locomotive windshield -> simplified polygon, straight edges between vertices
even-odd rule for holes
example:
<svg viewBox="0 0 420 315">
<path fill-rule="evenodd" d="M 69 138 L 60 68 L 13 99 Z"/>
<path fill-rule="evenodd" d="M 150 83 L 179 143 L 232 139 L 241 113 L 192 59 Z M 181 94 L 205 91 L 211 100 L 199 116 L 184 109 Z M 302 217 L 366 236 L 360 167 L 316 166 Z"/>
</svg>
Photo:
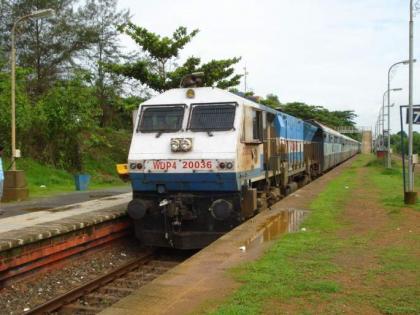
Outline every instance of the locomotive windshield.
<svg viewBox="0 0 420 315">
<path fill-rule="evenodd" d="M 137 131 L 146 132 L 164 132 L 177 131 L 182 128 L 182 124 L 184 113 L 184 105 L 178 106 L 152 106 L 144 108 L 142 111 L 141 119 Z"/>
<path fill-rule="evenodd" d="M 193 131 L 218 131 L 229 130 L 233 128 L 234 121 L 235 115 L 236 103 L 217 103 L 215 104 L 194 104 L 192 108 L 191 116 L 189 125 L 189 129 Z"/>
</svg>

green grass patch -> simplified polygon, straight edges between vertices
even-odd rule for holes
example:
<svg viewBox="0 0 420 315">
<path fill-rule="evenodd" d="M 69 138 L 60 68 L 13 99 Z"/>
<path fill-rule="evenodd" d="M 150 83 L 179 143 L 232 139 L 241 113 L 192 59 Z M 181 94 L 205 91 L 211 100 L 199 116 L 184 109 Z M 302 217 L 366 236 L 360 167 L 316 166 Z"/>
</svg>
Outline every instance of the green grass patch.
<svg viewBox="0 0 420 315">
<path fill-rule="evenodd" d="M 119 163 L 126 163 L 128 149 L 131 138 L 131 132 L 126 130 L 98 129 L 96 134 L 89 135 L 83 148 L 83 173 L 91 174 L 90 190 L 111 188 L 112 187 L 129 185 L 121 181 L 116 172 L 115 165 Z M 72 172 L 41 163 L 33 159 L 26 157 L 17 160 L 17 168 L 25 171 L 27 181 L 30 193 L 30 197 L 49 196 L 61 193 L 75 191 L 74 176 L 76 172 Z M 4 159 L 3 164 L 5 171 L 10 165 L 10 160 Z"/>
<path fill-rule="evenodd" d="M 17 161 L 17 168 L 25 171 L 26 178 L 31 197 L 49 196 L 61 193 L 75 191 L 74 174 L 62 169 L 58 169 L 48 165 L 44 165 L 38 162 L 28 158 L 22 158 Z M 97 170 L 92 176 L 91 182 L 89 186 L 89 190 L 108 188 L 118 186 L 127 185 L 118 178 L 116 174 L 112 175 L 107 174 L 98 176 L 99 171 Z M 9 166 L 9 161 L 4 161 L 5 166 Z M 111 176 L 113 180 L 109 180 Z"/>
<path fill-rule="evenodd" d="M 312 212 L 303 225 L 307 231 L 287 234 L 275 243 L 261 259 L 234 269 L 234 277 L 243 284 L 232 296 L 216 310 L 210 312 L 210 314 L 264 314 L 264 308 L 273 299 L 286 302 L 290 299 L 304 297 L 310 299 L 315 295 L 319 299 L 327 301 L 334 295 L 340 292 L 341 288 L 340 284 L 331 280 L 329 276 L 341 270 L 332 262 L 332 258 L 341 250 L 345 244 L 342 240 L 338 239 L 335 232 L 342 226 L 337 219 L 342 210 L 346 200 L 351 196 L 351 192 L 356 183 L 356 169 L 366 164 L 367 156 L 359 156 L 352 167 L 348 168 L 340 175 L 329 183 L 326 188 L 313 202 L 310 207 Z M 301 311 L 310 313 L 310 309 Z"/>
<path fill-rule="evenodd" d="M 208 314 L 262 314 L 271 313 L 276 314 L 283 310 L 292 310 L 291 313 L 304 314 L 314 314 L 319 311 L 314 306 L 323 304 L 323 312 L 331 314 L 342 313 L 344 305 L 356 308 L 371 307 L 384 314 L 418 314 L 420 309 L 420 296 L 418 264 L 418 246 L 404 242 L 417 239 L 414 233 L 406 233 L 401 242 L 379 248 L 371 243 L 381 237 L 383 230 L 374 230 L 340 239 L 337 232 L 348 224 L 340 215 L 345 205 L 350 203 L 352 198 L 368 198 L 377 193 L 380 201 L 389 212 L 397 213 L 403 205 L 401 192 L 396 189 L 402 182 L 398 163 L 392 170 L 386 170 L 382 164 L 369 156 L 359 156 L 340 176 L 330 182 L 325 189 L 311 204 L 311 214 L 303 224 L 307 231 L 287 234 L 276 242 L 260 260 L 234 268 L 232 275 L 243 285 L 216 309 L 207 309 Z M 343 253 L 350 253 L 356 258 L 358 254 L 365 255 L 367 251 L 375 251 L 376 264 L 363 270 L 348 268 L 342 269 L 333 261 Z M 365 288 L 361 291 L 344 289 L 334 276 L 344 272 L 361 282 Z M 403 219 L 402 215 L 390 215 L 387 229 L 392 230 L 398 227 Z M 368 191 L 367 196 L 355 196 L 353 190 L 357 184 L 359 189 Z M 365 168 L 362 181 L 356 177 L 357 168 Z"/>
<path fill-rule="evenodd" d="M 403 207 L 410 207 L 417 210 L 420 210 L 420 202 L 415 205 L 408 206 L 404 204 L 403 185 L 402 167 L 400 161 L 393 161 L 392 168 L 390 169 L 385 168 L 384 161 L 374 158 L 367 162 L 366 166 L 369 170 L 369 176 L 374 185 L 381 191 L 381 195 L 380 199 L 387 210 L 392 214 L 398 214 Z M 416 176 L 415 181 L 417 191 L 420 187 L 420 176 Z"/>
</svg>

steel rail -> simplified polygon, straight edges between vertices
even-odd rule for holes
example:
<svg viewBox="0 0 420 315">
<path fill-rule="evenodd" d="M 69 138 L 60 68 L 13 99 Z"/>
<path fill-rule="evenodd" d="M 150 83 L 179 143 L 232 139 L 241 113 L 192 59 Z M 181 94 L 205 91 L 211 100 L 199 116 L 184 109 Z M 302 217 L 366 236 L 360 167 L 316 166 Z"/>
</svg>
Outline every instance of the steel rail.
<svg viewBox="0 0 420 315">
<path fill-rule="evenodd" d="M 133 260 L 111 271 L 104 275 L 85 283 L 80 286 L 69 291 L 59 296 L 24 313 L 25 315 L 46 314 L 59 310 L 62 307 L 105 285 L 122 276 L 128 273 L 134 269 L 149 262 L 149 261 L 153 260 L 154 254 L 153 250 L 149 250 L 141 257 Z"/>
</svg>

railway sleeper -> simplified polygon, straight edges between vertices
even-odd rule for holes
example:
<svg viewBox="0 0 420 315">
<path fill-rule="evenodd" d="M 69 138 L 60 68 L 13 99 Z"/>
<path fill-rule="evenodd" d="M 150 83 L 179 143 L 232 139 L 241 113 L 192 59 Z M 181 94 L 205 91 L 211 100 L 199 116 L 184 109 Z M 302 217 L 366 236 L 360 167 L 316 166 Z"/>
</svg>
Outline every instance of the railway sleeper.
<svg viewBox="0 0 420 315">
<path fill-rule="evenodd" d="M 164 272 L 170 269 L 170 267 L 161 266 L 151 265 L 153 264 L 149 264 L 141 267 L 141 269 L 145 271 L 146 272 Z"/>
<path fill-rule="evenodd" d="M 128 277 L 138 278 L 142 279 L 147 280 L 153 276 L 154 274 L 155 273 L 146 272 L 148 273 L 141 271 L 134 271 L 127 274 Z"/>
<path fill-rule="evenodd" d="M 88 305 L 93 306 L 108 306 L 113 304 L 120 300 L 120 297 L 114 296 L 116 295 L 104 294 L 96 293 L 92 293 L 85 296 L 81 299 L 82 301 L 87 302 Z"/>
<path fill-rule="evenodd" d="M 71 304 L 66 305 L 59 309 L 59 314 L 66 314 L 64 315 L 71 314 L 96 314 L 103 310 L 103 308 L 101 308 L 73 303 Z"/>
<path fill-rule="evenodd" d="M 140 287 L 156 278 L 155 275 L 154 277 L 150 277 L 150 278 L 146 280 L 144 279 L 125 279 L 127 278 L 121 279 L 117 279 L 111 284 L 114 285 L 115 283 L 115 286 L 120 288 L 121 287 L 133 288 L 135 289 Z"/>
<path fill-rule="evenodd" d="M 148 263 L 151 264 L 158 266 L 156 267 L 172 268 L 179 264 L 181 262 L 175 261 L 168 261 L 156 260 L 152 260 Z"/>
<path fill-rule="evenodd" d="M 98 292 L 105 294 L 110 294 L 119 297 L 123 297 L 134 292 L 134 289 L 117 287 L 110 285 L 108 285 L 98 289 Z"/>
</svg>

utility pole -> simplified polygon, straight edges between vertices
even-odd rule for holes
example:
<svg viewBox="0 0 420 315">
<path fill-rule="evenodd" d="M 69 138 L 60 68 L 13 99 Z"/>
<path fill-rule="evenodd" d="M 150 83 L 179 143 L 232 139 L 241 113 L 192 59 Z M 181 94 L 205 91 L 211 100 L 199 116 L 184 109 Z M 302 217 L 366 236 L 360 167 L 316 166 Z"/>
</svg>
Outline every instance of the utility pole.
<svg viewBox="0 0 420 315">
<path fill-rule="evenodd" d="M 414 176 L 413 172 L 414 167 L 413 162 L 413 0 L 410 0 L 410 8 L 409 31 L 409 100 L 408 115 L 409 119 L 408 150 L 408 190 L 406 193 L 404 200 L 406 204 L 416 204 L 417 194 L 414 190 Z"/>
<path fill-rule="evenodd" d="M 387 92 L 388 90 L 387 107 L 388 111 L 387 112 L 387 118 L 388 124 L 387 122 L 388 128 L 387 145 L 388 149 L 387 154 L 387 168 L 391 168 L 391 162 L 390 141 L 390 95 L 391 87 L 390 89 L 391 73 L 392 69 L 397 66 L 402 64 L 405 65 L 409 64 L 409 60 L 405 60 L 393 64 L 389 67 L 388 74 L 388 83 Z M 412 62 L 416 62 L 415 58 Z"/>
<path fill-rule="evenodd" d="M 390 145 L 390 92 L 393 91 L 401 91 L 402 89 L 403 88 L 398 88 L 390 89 L 389 86 L 389 79 L 388 81 L 388 89 L 384 92 L 383 97 L 383 102 L 382 106 L 383 114 L 383 118 L 387 115 L 387 143 L 386 148 L 387 146 L 387 168 L 391 168 Z M 387 114 L 385 114 L 385 96 L 387 95 L 388 102 L 387 107 Z M 383 128 L 384 146 L 385 148 L 385 128 Z M 385 124 L 385 119 L 383 119 L 383 127 Z"/>
<path fill-rule="evenodd" d="M 11 77 L 11 150 L 12 148 L 11 157 L 11 170 L 5 172 L 5 180 L 13 184 L 6 185 L 4 189 L 4 194 L 3 198 L 8 201 L 25 200 L 28 196 L 28 191 L 26 183 L 25 174 L 23 170 L 16 170 L 16 158 L 19 157 L 18 150 L 16 150 L 16 33 L 18 24 L 28 19 L 40 19 L 52 16 L 56 13 L 51 9 L 44 9 L 42 10 L 34 11 L 28 14 L 18 18 L 14 22 L 11 31 L 11 51 L 10 55 Z"/>
</svg>

